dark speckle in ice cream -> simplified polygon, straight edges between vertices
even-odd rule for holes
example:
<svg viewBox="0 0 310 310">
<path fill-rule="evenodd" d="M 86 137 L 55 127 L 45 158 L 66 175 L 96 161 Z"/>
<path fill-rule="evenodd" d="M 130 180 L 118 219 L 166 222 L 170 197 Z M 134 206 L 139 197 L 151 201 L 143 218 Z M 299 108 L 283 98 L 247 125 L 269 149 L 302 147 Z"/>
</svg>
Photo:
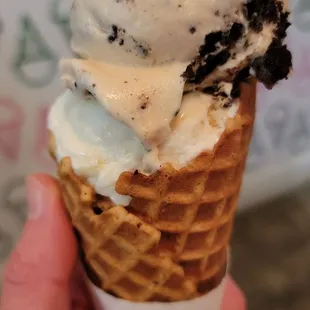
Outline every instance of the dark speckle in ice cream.
<svg viewBox="0 0 310 310">
<path fill-rule="evenodd" d="M 203 89 L 203 93 L 207 94 L 211 94 L 212 95 L 218 91 L 218 87 L 217 85 L 214 85 L 206 87 Z"/>
<path fill-rule="evenodd" d="M 203 82 L 206 77 L 207 76 L 213 72 L 217 67 L 225 64 L 228 60 L 230 56 L 230 53 L 228 49 L 225 49 L 220 52 L 216 54 L 207 56 L 205 63 L 199 66 L 192 80 L 188 81 L 195 84 L 199 84 Z M 186 70 L 185 75 L 186 78 L 188 74 Z"/>
<path fill-rule="evenodd" d="M 218 93 L 218 96 L 225 98 L 228 98 L 229 95 L 222 91 Z"/>
<path fill-rule="evenodd" d="M 222 107 L 224 107 L 226 108 L 231 106 L 233 101 L 233 99 L 231 95 L 231 93 L 227 93 L 223 87 L 219 82 L 215 82 L 217 83 L 213 85 L 205 88 L 201 91 L 204 93 L 212 96 L 218 99 L 218 102 L 220 102 Z"/>
<path fill-rule="evenodd" d="M 195 78 L 196 73 L 195 72 L 193 68 L 193 65 L 189 65 L 186 70 L 183 74 L 183 76 L 182 74 L 183 78 L 190 82 L 194 80 Z"/>
<path fill-rule="evenodd" d="M 92 83 L 92 87 L 95 88 L 96 86 L 95 82 L 93 85 Z"/>
<path fill-rule="evenodd" d="M 75 88 L 77 88 L 77 82 L 75 82 L 74 85 Z"/>
<path fill-rule="evenodd" d="M 231 97 L 235 99 L 235 98 L 239 98 L 241 94 L 241 85 L 240 83 L 236 83 L 235 85 L 234 83 L 234 86 L 231 92 Z"/>
<path fill-rule="evenodd" d="M 219 16 L 220 15 L 220 11 L 218 10 L 217 11 L 216 10 L 214 14 L 216 15 L 214 16 Z"/>
<path fill-rule="evenodd" d="M 228 46 L 233 44 L 237 42 L 242 36 L 244 32 L 244 26 L 240 23 L 234 23 L 229 31 L 224 32 L 222 36 L 221 43 L 224 46 Z"/>
<path fill-rule="evenodd" d="M 147 102 L 143 102 L 145 103 L 142 103 L 141 108 L 143 110 L 147 108 Z"/>
<path fill-rule="evenodd" d="M 126 30 L 118 26 L 114 25 L 112 25 L 111 28 L 111 32 L 108 38 L 109 43 L 113 43 L 116 42 L 121 46 L 123 46 L 125 43 L 125 38 Z"/>
<path fill-rule="evenodd" d="M 88 89 L 84 89 L 84 96 L 87 97 L 94 97 L 93 93 L 91 93 Z"/>
<path fill-rule="evenodd" d="M 151 51 L 151 49 L 148 45 L 143 42 L 140 42 L 133 37 L 130 38 L 133 40 L 133 41 L 135 45 L 137 52 L 138 50 L 138 55 L 145 57 L 147 57 Z"/>
<path fill-rule="evenodd" d="M 189 31 L 192 35 L 193 34 L 196 32 L 196 27 L 195 26 L 191 26 L 189 29 Z"/>
<path fill-rule="evenodd" d="M 257 32 L 259 32 L 263 29 L 263 25 L 265 22 L 269 23 L 276 22 L 276 21 L 278 17 L 278 11 L 277 2 L 279 1 L 271 0 L 248 0 L 245 6 L 244 14 L 249 21 L 249 25 L 251 29 Z"/>
<path fill-rule="evenodd" d="M 234 23 L 229 30 L 228 30 L 224 32 L 221 31 L 213 32 L 205 36 L 205 44 L 201 46 L 200 51 L 200 53 L 199 51 L 201 57 L 214 52 L 217 50 L 217 46 L 219 43 L 225 47 L 231 45 L 235 44 L 242 36 L 244 32 L 244 26 L 240 23 Z"/>
<path fill-rule="evenodd" d="M 232 89 L 230 96 L 234 99 L 240 97 L 241 93 L 241 83 L 247 81 L 250 77 L 250 67 L 247 67 L 238 72 L 233 82 Z"/>
<path fill-rule="evenodd" d="M 118 31 L 119 31 L 117 26 L 116 25 L 112 25 L 112 34 L 108 37 L 108 41 L 111 43 L 113 43 L 118 37 Z"/>
<path fill-rule="evenodd" d="M 100 215 L 104 212 L 103 211 L 98 205 L 94 204 L 92 207 L 93 211 L 95 214 L 96 215 Z"/>
<path fill-rule="evenodd" d="M 204 56 L 208 54 L 216 51 L 216 44 L 220 42 L 222 38 L 222 34 L 224 34 L 220 31 L 216 32 L 213 32 L 205 36 L 205 44 L 202 46 L 201 47 L 199 52 L 200 54 L 200 56 Z"/>
<path fill-rule="evenodd" d="M 146 107 L 148 107 L 150 103 L 149 98 L 150 97 L 144 94 L 143 94 L 139 96 L 139 99 L 141 103 L 140 108 L 140 109 L 144 110 L 148 108 Z"/>
<path fill-rule="evenodd" d="M 234 101 L 233 100 L 229 100 L 227 101 L 225 102 L 227 103 L 223 104 L 223 108 L 228 108 L 232 106 Z"/>
<path fill-rule="evenodd" d="M 137 45 L 137 46 L 140 51 L 141 51 L 142 55 L 146 56 L 144 57 L 148 56 L 150 49 L 141 44 Z"/>
<path fill-rule="evenodd" d="M 256 17 L 254 17 L 250 22 L 249 26 L 253 29 L 252 30 L 256 31 L 258 33 L 262 31 L 263 29 L 263 23 Z"/>
</svg>

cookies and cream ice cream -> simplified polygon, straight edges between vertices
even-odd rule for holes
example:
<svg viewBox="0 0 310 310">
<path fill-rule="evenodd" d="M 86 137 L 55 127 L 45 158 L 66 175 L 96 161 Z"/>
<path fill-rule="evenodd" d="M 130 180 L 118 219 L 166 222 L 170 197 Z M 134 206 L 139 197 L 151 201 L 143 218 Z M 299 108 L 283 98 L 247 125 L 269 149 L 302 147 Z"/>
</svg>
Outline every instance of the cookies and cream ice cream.
<svg viewBox="0 0 310 310">
<path fill-rule="evenodd" d="M 64 60 L 61 64 L 62 79 L 67 89 L 52 108 L 49 117 L 49 127 L 55 138 L 57 160 L 70 156 L 75 173 L 86 178 L 94 186 L 97 193 L 109 197 L 115 204 L 129 205 L 131 197 L 119 195 L 115 190 L 115 183 L 123 171 L 138 171 L 148 175 L 168 163 L 176 169 L 180 169 L 202 152 L 213 149 L 225 129 L 226 120 L 235 116 L 239 104 L 240 84 L 253 75 L 267 87 L 272 88 L 278 81 L 287 77 L 292 65 L 291 55 L 283 43 L 289 25 L 287 12 L 281 0 L 151 0 L 74 0 L 71 23 L 73 33 L 72 49 L 80 58 Z"/>
</svg>

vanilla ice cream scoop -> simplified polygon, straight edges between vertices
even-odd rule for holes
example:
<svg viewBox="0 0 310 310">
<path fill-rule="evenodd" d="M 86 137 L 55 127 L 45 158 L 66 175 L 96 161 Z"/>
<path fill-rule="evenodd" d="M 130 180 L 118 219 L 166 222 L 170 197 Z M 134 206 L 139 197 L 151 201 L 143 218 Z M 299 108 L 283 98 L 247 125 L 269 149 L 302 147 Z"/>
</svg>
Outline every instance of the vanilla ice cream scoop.
<svg viewBox="0 0 310 310">
<path fill-rule="evenodd" d="M 150 149 L 162 142 L 165 137 L 169 135 L 170 131 L 170 123 L 177 111 L 179 111 L 183 94 L 184 82 L 182 75 L 184 71 L 184 65 L 177 63 L 146 68 L 140 67 L 135 68 L 124 66 L 115 65 L 103 62 L 97 62 L 90 60 L 77 60 L 71 60 L 63 61 L 61 66 L 62 78 L 66 86 L 74 92 L 79 94 L 83 97 L 90 96 L 94 98 L 116 119 L 124 123 L 134 130 L 146 147 Z"/>
<path fill-rule="evenodd" d="M 191 62 L 196 55 L 207 33 L 217 30 L 225 29 L 236 19 L 242 4 L 245 0 L 196 0 L 192 1 L 184 0 L 158 0 L 154 1 L 140 0 L 74 0 L 71 18 L 71 23 L 73 34 L 72 47 L 75 52 L 87 58 L 113 63 L 136 65 L 152 65 L 175 61 L 184 62 Z"/>
<path fill-rule="evenodd" d="M 130 197 L 118 195 L 115 191 L 115 181 L 123 171 L 130 171 L 139 167 L 146 153 L 146 151 L 141 142 L 132 130 L 125 125 L 114 119 L 95 99 L 84 99 L 68 90 L 58 99 L 51 109 L 49 117 L 49 125 L 56 138 L 57 159 L 60 160 L 64 157 L 69 156 L 76 173 L 81 176 L 87 177 L 91 183 L 95 185 L 95 188 L 98 193 L 110 197 L 115 203 L 127 205 L 130 201 Z"/>
<path fill-rule="evenodd" d="M 292 64 L 290 54 L 282 43 L 289 25 L 287 21 L 288 14 L 285 8 L 283 0 L 195 0 L 191 1 L 183 0 L 158 0 L 154 1 L 138 0 L 75 0 L 72 8 L 71 24 L 73 36 L 72 41 L 72 49 L 83 58 L 106 62 L 113 64 L 135 66 L 153 66 L 171 63 L 183 63 L 185 72 L 184 77 L 188 85 L 188 89 L 211 85 L 219 80 L 227 80 L 231 81 L 236 78 L 238 72 L 248 66 L 252 67 L 254 75 L 268 87 L 272 87 L 277 81 L 286 77 Z"/>
</svg>

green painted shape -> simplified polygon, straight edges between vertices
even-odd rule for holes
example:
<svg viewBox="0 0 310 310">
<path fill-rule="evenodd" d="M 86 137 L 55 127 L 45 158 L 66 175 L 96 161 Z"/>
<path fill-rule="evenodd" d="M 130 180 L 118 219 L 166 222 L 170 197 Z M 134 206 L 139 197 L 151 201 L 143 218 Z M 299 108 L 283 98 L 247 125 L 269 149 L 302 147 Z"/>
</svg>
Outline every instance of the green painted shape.
<svg viewBox="0 0 310 310">
<path fill-rule="evenodd" d="M 20 20 L 20 33 L 17 50 L 13 64 L 13 70 L 18 78 L 25 84 L 30 87 L 39 88 L 46 86 L 51 82 L 57 73 L 58 67 L 58 58 L 51 49 L 45 39 L 41 34 L 38 28 L 32 19 L 27 15 L 23 15 Z M 28 76 L 23 67 L 29 64 L 34 64 L 40 62 L 49 62 L 46 71 L 37 77 Z"/>
<path fill-rule="evenodd" d="M 69 45 L 71 38 L 72 34 L 70 26 L 70 19 L 69 14 L 63 13 L 60 10 L 60 5 L 63 0 L 53 0 L 51 7 L 51 13 L 50 11 L 51 18 L 53 23 L 60 27 L 61 31 L 63 34 L 65 38 Z"/>
<path fill-rule="evenodd" d="M 300 31 L 305 32 L 310 32 L 310 0 L 299 0 L 296 6 L 294 7 L 292 15 L 293 17 L 293 23 Z"/>
</svg>

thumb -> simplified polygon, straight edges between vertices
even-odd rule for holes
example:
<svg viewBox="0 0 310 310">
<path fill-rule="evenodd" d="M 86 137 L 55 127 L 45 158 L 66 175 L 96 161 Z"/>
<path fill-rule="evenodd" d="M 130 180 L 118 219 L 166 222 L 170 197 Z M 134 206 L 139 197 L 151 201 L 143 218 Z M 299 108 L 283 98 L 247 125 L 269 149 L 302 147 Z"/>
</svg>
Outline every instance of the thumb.
<svg viewBox="0 0 310 310">
<path fill-rule="evenodd" d="M 229 277 L 226 284 L 226 291 L 224 297 L 222 308 L 222 310 L 246 310 L 246 301 L 245 297 L 243 293 L 237 285 L 232 279 L 233 278 Z"/>
<path fill-rule="evenodd" d="M 24 231 L 20 240 L 8 263 L 5 273 L 0 309 L 3 310 L 48 310 L 52 309 L 69 310 L 71 303 L 69 283 L 71 275 L 77 259 L 77 251 L 74 236 L 69 222 L 64 211 L 61 196 L 57 182 L 52 178 L 46 175 L 39 174 L 28 177 L 27 182 L 27 192 L 29 208 L 28 215 L 28 220 L 25 226 Z"/>
</svg>

